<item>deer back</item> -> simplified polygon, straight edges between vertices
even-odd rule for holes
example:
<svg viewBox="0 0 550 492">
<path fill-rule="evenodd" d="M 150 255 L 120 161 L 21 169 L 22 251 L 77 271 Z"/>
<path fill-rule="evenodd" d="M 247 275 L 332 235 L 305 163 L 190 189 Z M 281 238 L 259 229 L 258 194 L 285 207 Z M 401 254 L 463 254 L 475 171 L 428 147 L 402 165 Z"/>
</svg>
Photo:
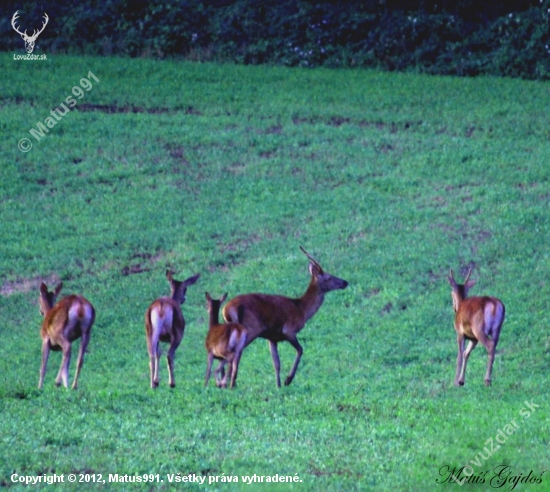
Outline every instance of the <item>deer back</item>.
<svg viewBox="0 0 550 492">
<path fill-rule="evenodd" d="M 183 333 L 185 326 L 185 320 L 179 303 L 170 297 L 161 297 L 151 304 L 146 313 L 145 319 L 147 336 L 151 337 L 155 332 L 158 333 L 159 341 L 168 342 L 179 335 Z"/>
<path fill-rule="evenodd" d="M 243 349 L 246 343 L 247 335 L 247 329 L 242 325 L 238 323 L 226 323 L 210 326 L 205 342 L 205 346 L 208 352 L 212 352 L 216 358 L 221 358 L 226 359 L 228 355 Z"/>
<path fill-rule="evenodd" d="M 47 312 L 43 321 L 41 331 L 42 338 L 48 337 L 53 345 L 58 345 L 60 339 L 65 339 L 71 342 L 81 337 L 83 331 L 87 331 L 93 325 L 95 318 L 95 310 L 91 303 L 81 295 L 71 295 L 63 298 L 51 309 Z"/>
<path fill-rule="evenodd" d="M 476 296 L 463 299 L 456 313 L 455 320 L 455 328 L 462 330 L 465 335 L 470 338 L 477 338 L 476 331 L 481 330 L 487 335 L 494 337 L 494 331 L 502 324 L 505 314 L 505 308 L 503 303 L 497 298 L 488 296 Z"/>
<path fill-rule="evenodd" d="M 285 326 L 297 331 L 303 327 L 306 321 L 304 313 L 300 306 L 300 300 L 277 295 L 271 295 L 254 293 L 236 296 L 223 307 L 223 317 L 228 322 L 239 322 L 239 310 L 241 314 L 241 323 L 247 328 L 249 336 L 248 343 L 259 336 L 265 337 L 274 336 L 282 331 Z"/>
</svg>

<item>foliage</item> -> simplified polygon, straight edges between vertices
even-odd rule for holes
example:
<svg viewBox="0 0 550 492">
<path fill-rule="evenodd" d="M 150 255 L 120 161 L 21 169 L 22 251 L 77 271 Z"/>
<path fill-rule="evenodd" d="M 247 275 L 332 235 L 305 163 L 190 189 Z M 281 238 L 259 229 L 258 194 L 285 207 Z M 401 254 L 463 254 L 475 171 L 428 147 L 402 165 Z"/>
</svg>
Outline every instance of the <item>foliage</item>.
<svg viewBox="0 0 550 492">
<path fill-rule="evenodd" d="M 67 2 L 62 5 L 28 1 L 22 20 L 39 19 L 46 7 L 52 23 L 39 38 L 38 47 L 42 52 L 140 56 L 159 58 L 178 57 L 201 61 L 213 60 L 249 64 L 270 64 L 310 67 L 366 67 L 405 71 L 410 70 L 436 74 L 472 75 L 487 74 L 539 79 L 547 79 L 550 72 L 550 41 L 548 19 L 550 0 L 532 0 L 528 2 L 473 2 L 469 0 L 440 2 L 407 1 L 381 2 L 313 2 L 298 0 L 265 3 L 254 0 L 215 2 L 168 1 L 134 2 L 111 0 L 101 3 L 88 0 L 84 2 Z M 0 50 L 21 50 L 21 41 L 9 26 L 11 16 L 18 7 L 17 2 L 9 2 L 0 7 Z"/>
<path fill-rule="evenodd" d="M 516 474 L 539 474 L 548 467 L 550 426 L 548 373 L 550 350 L 547 317 L 550 289 L 549 232 L 549 93 L 544 83 L 486 77 L 471 79 L 365 71 L 243 66 L 103 57 L 56 56 L 41 63 L 17 63 L 2 54 L 0 161 L 0 412 L 0 483 L 22 491 L 10 478 L 12 474 L 69 473 L 160 473 L 165 481 L 154 490 L 173 490 L 165 474 L 181 472 L 204 476 L 298 474 L 302 481 L 293 490 L 439 490 L 458 486 L 436 483 L 441 467 L 466 465 L 484 450 L 485 444 L 531 400 L 540 407 L 475 473 L 508 463 Z M 257 291 L 299 296 L 310 278 L 301 244 L 330 272 L 350 281 L 347 290 L 328 293 L 324 305 L 299 335 L 305 351 L 293 385 L 276 390 L 268 347 L 260 339 L 245 349 L 235 391 L 204 388 L 206 314 L 203 292 L 236 294 Z M 40 280 L 64 280 L 65 293 L 80 292 L 96 305 L 97 317 L 77 392 L 53 387 L 60 354 L 51 354 L 43 392 L 37 390 L 40 349 L 37 289 Z M 480 346 L 473 352 L 463 389 L 452 386 L 456 353 L 448 270 L 463 274 L 472 265 L 478 282 L 472 293 L 497 295 L 508 310 L 497 352 L 492 388 L 482 385 L 486 355 Z M 182 278 L 200 271 L 200 283 L 190 288 L 183 309 L 188 325 L 175 362 L 176 389 L 170 391 L 163 359 L 160 389 L 150 391 L 143 317 L 149 302 L 169 289 L 163 272 L 170 267 Z M 45 119 L 89 70 L 100 80 L 39 142 L 28 131 Z M 189 487 L 184 490 L 244 490 L 243 483 Z M 281 344 L 282 371 L 289 371 L 295 350 Z M 34 146 L 28 154 L 18 151 L 17 140 L 30 136 Z M 117 485 L 108 490 L 151 490 L 151 486 Z M 517 490 L 547 490 L 547 476 L 541 485 L 518 485 Z M 55 486 L 56 490 L 83 490 L 67 483 Z M 468 489 L 493 490 L 473 484 Z"/>
</svg>

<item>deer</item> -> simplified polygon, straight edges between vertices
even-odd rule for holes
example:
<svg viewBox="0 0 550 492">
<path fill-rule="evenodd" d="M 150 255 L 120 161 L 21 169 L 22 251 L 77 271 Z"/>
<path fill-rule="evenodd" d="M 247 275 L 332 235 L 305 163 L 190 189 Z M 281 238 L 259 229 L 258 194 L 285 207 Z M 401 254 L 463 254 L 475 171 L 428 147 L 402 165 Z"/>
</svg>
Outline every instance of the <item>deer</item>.
<svg viewBox="0 0 550 492">
<path fill-rule="evenodd" d="M 471 353 L 480 341 L 488 352 L 488 361 L 484 381 L 486 386 L 491 386 L 491 376 L 496 347 L 498 343 L 502 326 L 505 316 L 505 307 L 501 300 L 494 297 L 485 296 L 481 297 L 467 297 L 468 292 L 475 284 L 477 280 L 470 280 L 471 268 L 470 268 L 463 284 L 457 284 L 454 278 L 453 270 L 451 268 L 448 280 L 452 290 L 453 307 L 455 314 L 454 325 L 457 335 L 458 352 L 456 374 L 454 382 L 455 386 L 464 386 L 465 379 L 466 364 Z M 465 339 L 470 341 L 465 351 L 464 349 Z"/>
<path fill-rule="evenodd" d="M 170 284 L 171 292 L 170 297 L 161 297 L 154 301 L 147 309 L 145 316 L 146 339 L 150 363 L 150 385 L 153 390 L 159 386 L 159 359 L 161 354 L 160 347 L 160 342 L 170 343 L 167 355 L 167 363 L 169 375 L 169 386 L 174 389 L 175 383 L 173 368 L 175 353 L 183 338 L 185 326 L 185 320 L 182 313 L 181 306 L 185 301 L 186 290 L 198 280 L 201 274 L 196 274 L 183 281 L 174 280 L 172 271 L 166 270 L 166 277 Z"/>
<path fill-rule="evenodd" d="M 76 371 L 72 385 L 72 389 L 77 389 L 79 375 L 83 364 L 84 355 L 90 339 L 91 329 L 95 320 L 95 310 L 92 304 L 81 295 L 70 295 L 63 298 L 56 304 L 56 300 L 63 287 L 63 282 L 59 283 L 52 292 L 48 291 L 47 285 L 42 281 L 40 285 L 39 307 L 41 313 L 44 317 L 40 332 L 42 340 L 42 360 L 38 388 L 42 390 L 50 350 L 57 351 L 62 351 L 62 362 L 55 383 L 58 387 L 61 383 L 68 389 L 68 373 L 71 355 L 71 344 L 80 337 L 81 339 Z"/>
<path fill-rule="evenodd" d="M 16 22 L 18 19 L 18 11 L 16 11 L 12 17 L 11 24 L 14 30 L 21 36 L 25 43 L 25 48 L 28 54 L 32 53 L 34 49 L 36 40 L 40 34 L 41 34 L 48 23 L 49 19 L 48 15 L 44 12 L 44 21 L 40 30 L 33 30 L 33 34 L 31 36 L 27 35 L 26 29 L 23 33 L 17 28 Z"/>
<path fill-rule="evenodd" d="M 296 356 L 292 367 L 284 382 L 285 386 L 290 385 L 294 378 L 304 349 L 299 342 L 297 336 L 308 320 L 312 318 L 322 305 L 326 293 L 335 290 L 344 289 L 348 286 L 348 282 L 325 272 L 318 262 L 300 245 L 301 250 L 310 261 L 309 270 L 311 277 L 309 284 L 305 292 L 301 297 L 293 298 L 277 295 L 254 293 L 239 295 L 228 302 L 223 309 L 223 316 L 226 322 L 241 322 L 247 330 L 246 346 L 259 337 L 268 340 L 274 367 L 277 387 L 281 388 L 280 369 L 280 361 L 278 351 L 278 342 L 288 341 L 296 351 Z"/>
<path fill-rule="evenodd" d="M 247 331 L 245 327 L 238 322 L 234 322 L 219 324 L 219 313 L 220 307 L 226 299 L 228 294 L 226 293 L 218 300 L 212 298 L 208 292 L 204 292 L 207 302 L 207 310 L 209 314 L 209 325 L 205 345 L 208 354 L 207 359 L 207 367 L 205 377 L 205 388 L 210 378 L 212 364 L 214 359 L 220 360 L 220 364 L 215 371 L 216 386 L 222 388 L 227 388 L 227 379 L 230 378 L 230 390 L 235 387 L 240 359 L 247 340 Z M 227 362 L 229 371 L 225 374 L 224 367 Z"/>
</svg>

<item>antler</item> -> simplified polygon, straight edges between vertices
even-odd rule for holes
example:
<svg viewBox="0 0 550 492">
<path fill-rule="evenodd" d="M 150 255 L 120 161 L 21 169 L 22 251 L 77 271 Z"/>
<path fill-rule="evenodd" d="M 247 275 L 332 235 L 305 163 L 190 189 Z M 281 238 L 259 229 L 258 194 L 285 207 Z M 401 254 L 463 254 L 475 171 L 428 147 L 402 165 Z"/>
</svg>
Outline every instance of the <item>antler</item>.
<svg viewBox="0 0 550 492">
<path fill-rule="evenodd" d="M 22 36 L 26 36 L 26 29 L 24 34 L 20 31 L 18 29 L 15 23 L 18 18 L 18 11 L 16 11 L 13 16 L 12 19 L 11 24 L 13 28 L 16 32 Z"/>
<path fill-rule="evenodd" d="M 302 251 L 315 266 L 322 272 L 323 272 L 323 269 L 317 261 L 301 246 L 300 247 L 300 248 Z"/>
<path fill-rule="evenodd" d="M 48 23 L 49 19 L 49 18 L 46 13 L 44 13 L 45 23 L 44 21 L 42 27 L 37 33 L 34 29 L 33 32 L 33 36 L 32 34 L 31 38 L 36 39 L 44 29 Z"/>
<path fill-rule="evenodd" d="M 28 39 L 29 40 L 34 41 L 41 33 L 44 29 L 48 23 L 49 19 L 48 15 L 45 12 L 44 15 L 45 22 L 43 22 L 42 27 L 39 31 L 33 30 L 33 35 L 29 37 L 26 33 L 26 29 L 24 33 L 21 33 L 16 26 L 15 22 L 18 20 L 18 11 L 16 11 L 12 18 L 12 25 L 13 29 L 23 37 Z"/>
<path fill-rule="evenodd" d="M 454 278 L 454 274 L 452 269 L 450 269 L 450 274 L 449 272 L 448 278 L 449 282 L 454 286 L 457 285 L 455 280 Z M 468 283 L 472 270 L 470 267 L 467 274 L 463 282 L 464 285 Z"/>
</svg>

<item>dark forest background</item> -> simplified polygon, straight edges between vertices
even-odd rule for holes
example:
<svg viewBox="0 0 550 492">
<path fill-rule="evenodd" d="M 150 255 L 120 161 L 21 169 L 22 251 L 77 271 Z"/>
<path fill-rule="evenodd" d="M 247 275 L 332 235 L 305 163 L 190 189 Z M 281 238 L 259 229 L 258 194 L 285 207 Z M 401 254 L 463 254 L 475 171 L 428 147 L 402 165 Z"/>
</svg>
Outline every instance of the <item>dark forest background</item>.
<svg viewBox="0 0 550 492">
<path fill-rule="evenodd" d="M 550 73 L 549 0 L 478 1 L 474 0 L 386 0 L 323 2 L 289 0 L 262 2 L 254 0 L 182 1 L 164 1 L 87 0 L 60 2 L 36 1 L 3 2 L 0 6 L 0 50 L 24 53 L 24 43 L 11 27 L 12 14 L 19 9 L 21 29 L 30 33 L 41 26 L 43 11 L 51 18 L 48 25 L 37 41 L 35 54 L 50 53 L 88 54 L 162 58 L 179 57 L 190 60 L 314 67 L 361 67 L 451 75 L 470 76 L 485 74 L 548 80 Z"/>
</svg>

